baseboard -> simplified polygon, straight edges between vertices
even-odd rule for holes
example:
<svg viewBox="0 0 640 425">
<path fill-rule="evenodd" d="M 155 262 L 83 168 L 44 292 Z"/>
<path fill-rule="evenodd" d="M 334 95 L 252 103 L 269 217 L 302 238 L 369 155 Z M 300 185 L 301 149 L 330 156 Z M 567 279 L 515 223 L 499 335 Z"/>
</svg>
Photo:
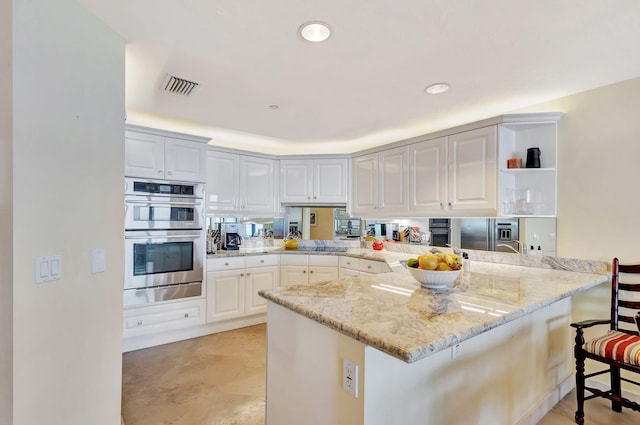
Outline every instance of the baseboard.
<svg viewBox="0 0 640 425">
<path fill-rule="evenodd" d="M 262 313 L 257 315 L 202 325 L 194 326 L 186 328 L 126 338 L 123 338 L 122 347 L 123 353 L 146 348 L 203 336 L 259 324 L 266 322 L 266 314 Z"/>
<path fill-rule="evenodd" d="M 574 375 L 570 375 L 549 393 L 521 419 L 515 425 L 535 425 L 561 400 L 575 387 L 575 379 Z"/>
</svg>

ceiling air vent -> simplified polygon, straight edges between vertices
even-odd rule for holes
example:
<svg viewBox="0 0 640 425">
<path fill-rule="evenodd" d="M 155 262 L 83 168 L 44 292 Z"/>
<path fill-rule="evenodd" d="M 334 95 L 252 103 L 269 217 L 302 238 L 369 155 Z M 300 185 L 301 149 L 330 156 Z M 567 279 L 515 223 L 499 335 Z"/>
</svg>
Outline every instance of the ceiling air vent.
<svg viewBox="0 0 640 425">
<path fill-rule="evenodd" d="M 163 91 L 181 95 L 188 96 L 192 95 L 196 93 L 198 89 L 200 84 L 195 82 L 173 76 L 174 75 L 167 74 L 162 84 L 161 88 Z"/>
</svg>

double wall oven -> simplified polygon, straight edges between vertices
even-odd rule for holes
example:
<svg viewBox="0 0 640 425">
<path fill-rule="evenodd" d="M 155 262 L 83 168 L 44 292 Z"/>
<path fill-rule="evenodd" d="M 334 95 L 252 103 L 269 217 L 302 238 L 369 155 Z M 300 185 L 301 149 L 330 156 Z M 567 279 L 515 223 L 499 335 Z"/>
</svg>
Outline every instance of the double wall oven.
<svg viewBox="0 0 640 425">
<path fill-rule="evenodd" d="M 125 255 L 124 306 L 155 303 L 170 300 L 198 296 L 202 295 L 203 267 L 205 249 L 203 200 L 204 196 L 204 185 L 200 183 L 175 182 L 125 178 Z"/>
</svg>

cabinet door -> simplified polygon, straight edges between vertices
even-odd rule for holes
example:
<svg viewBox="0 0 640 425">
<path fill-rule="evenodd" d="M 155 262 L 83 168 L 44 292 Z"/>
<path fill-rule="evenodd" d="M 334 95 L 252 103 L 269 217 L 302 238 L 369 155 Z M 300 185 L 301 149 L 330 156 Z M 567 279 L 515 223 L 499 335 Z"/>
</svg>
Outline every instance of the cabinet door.
<svg viewBox="0 0 640 425">
<path fill-rule="evenodd" d="M 270 267 L 251 268 L 246 269 L 245 290 L 245 314 L 247 315 L 265 312 L 267 303 L 265 299 L 259 296 L 258 293 L 260 290 L 273 288 L 278 286 L 278 281 L 279 271 L 277 266 L 272 266 Z"/>
<path fill-rule="evenodd" d="M 376 212 L 378 204 L 378 153 L 355 157 L 352 161 L 352 180 L 353 184 L 351 206 L 353 214 L 357 214 Z"/>
<path fill-rule="evenodd" d="M 247 156 L 240 156 L 240 197 L 239 208 L 242 212 L 253 213 L 263 213 L 268 214 L 274 212 L 274 161 L 270 159 Z"/>
<path fill-rule="evenodd" d="M 379 176 L 379 195 L 378 208 L 381 213 L 404 213 L 408 211 L 409 207 L 409 154 L 408 147 L 401 147 L 399 148 L 391 149 L 380 152 L 378 156 Z"/>
<path fill-rule="evenodd" d="M 484 213 L 492 215 L 497 214 L 496 201 L 496 173 L 497 129 L 495 125 L 449 136 L 448 152 L 449 158 L 449 184 L 448 199 L 450 210 L 457 211 L 474 210 L 474 213 Z"/>
<path fill-rule="evenodd" d="M 315 266 L 313 267 L 309 267 L 308 282 L 311 284 L 315 283 L 319 283 L 338 279 L 338 267 L 329 267 Z"/>
<path fill-rule="evenodd" d="M 431 211 L 447 211 L 447 190 L 448 186 L 447 179 L 447 137 L 421 142 L 410 146 L 410 210 L 418 212 Z"/>
<path fill-rule="evenodd" d="M 171 180 L 203 182 L 206 180 L 206 144 L 185 140 L 170 138 L 167 137 L 165 143 L 165 178 Z"/>
<path fill-rule="evenodd" d="M 319 159 L 314 161 L 313 190 L 313 202 L 322 203 L 347 203 L 348 174 L 348 159 Z"/>
<path fill-rule="evenodd" d="M 235 154 L 231 154 L 211 150 L 207 152 L 207 185 L 206 189 L 207 205 L 207 211 L 213 212 L 220 211 L 235 211 L 237 207 L 237 202 L 239 195 L 239 156 Z"/>
<path fill-rule="evenodd" d="M 312 202 L 312 195 L 313 161 L 307 160 L 280 160 L 280 201 L 284 203 L 300 203 L 307 204 Z"/>
<path fill-rule="evenodd" d="M 207 272 L 207 322 L 216 322 L 243 316 L 245 299 L 244 289 L 245 287 L 244 282 L 245 278 L 243 269 L 224 272 Z"/>
<path fill-rule="evenodd" d="M 164 149 L 164 137 L 155 135 L 126 131 L 125 134 L 125 176 L 148 178 L 164 178 L 164 160 L 165 156 Z"/>
<path fill-rule="evenodd" d="M 307 284 L 309 283 L 308 274 L 308 270 L 307 266 L 280 266 L 280 286 L 285 287 L 293 285 Z"/>
<path fill-rule="evenodd" d="M 340 268 L 339 271 L 338 275 L 339 279 L 343 279 L 347 277 L 356 276 L 360 275 L 362 273 L 356 270 L 344 268 Z"/>
</svg>

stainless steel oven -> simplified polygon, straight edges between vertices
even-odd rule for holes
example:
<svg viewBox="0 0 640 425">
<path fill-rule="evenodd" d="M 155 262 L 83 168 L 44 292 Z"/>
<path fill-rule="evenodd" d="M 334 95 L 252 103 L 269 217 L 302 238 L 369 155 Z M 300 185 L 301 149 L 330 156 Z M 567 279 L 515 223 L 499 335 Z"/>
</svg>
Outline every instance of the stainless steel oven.
<svg viewBox="0 0 640 425">
<path fill-rule="evenodd" d="M 142 231 L 125 231 L 125 275 L 124 279 L 125 305 L 140 304 L 201 295 L 201 286 L 203 279 L 204 239 L 202 230 L 154 230 Z"/>
<path fill-rule="evenodd" d="M 203 267 L 205 252 L 204 213 L 203 206 L 204 186 L 200 183 L 175 182 L 125 178 L 125 253 L 124 306 L 144 304 L 202 295 Z"/>
<path fill-rule="evenodd" d="M 200 183 L 171 182 L 125 178 L 125 230 L 171 229 L 200 229 L 204 227 L 203 207 L 204 185 Z"/>
<path fill-rule="evenodd" d="M 432 246 L 447 247 L 451 242 L 451 223 L 449 218 L 430 218 L 429 221 L 429 229 L 431 233 L 431 238 L 430 243 Z"/>
</svg>

